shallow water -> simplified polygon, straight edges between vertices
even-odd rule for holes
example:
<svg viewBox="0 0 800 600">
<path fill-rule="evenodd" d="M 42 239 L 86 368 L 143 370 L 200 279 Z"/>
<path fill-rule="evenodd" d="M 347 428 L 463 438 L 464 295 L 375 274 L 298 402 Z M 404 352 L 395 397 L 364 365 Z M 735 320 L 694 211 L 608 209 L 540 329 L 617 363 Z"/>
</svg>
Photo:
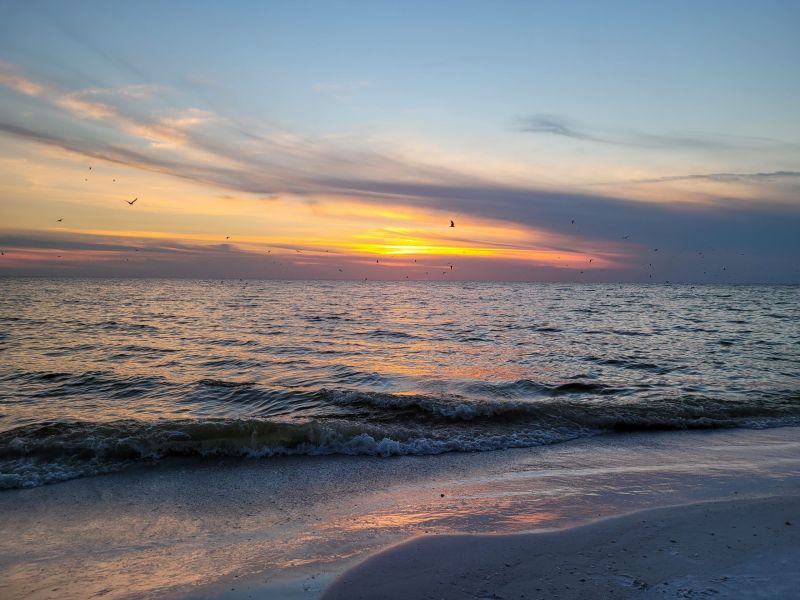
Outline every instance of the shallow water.
<svg viewBox="0 0 800 600">
<path fill-rule="evenodd" d="M 371 454 L 380 456 L 529 447 L 608 432 L 674 428 L 765 427 L 800 424 L 800 294 L 798 286 L 690 286 L 478 283 L 0 279 L 0 487 L 24 487 L 112 470 L 173 455 Z"/>
</svg>

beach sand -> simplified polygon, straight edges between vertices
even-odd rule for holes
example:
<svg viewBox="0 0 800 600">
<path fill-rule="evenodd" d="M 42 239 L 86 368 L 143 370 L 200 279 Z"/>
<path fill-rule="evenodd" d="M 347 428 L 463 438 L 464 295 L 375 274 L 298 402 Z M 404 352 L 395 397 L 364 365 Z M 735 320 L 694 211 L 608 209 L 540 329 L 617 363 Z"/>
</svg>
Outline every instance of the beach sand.
<svg viewBox="0 0 800 600">
<path fill-rule="evenodd" d="M 746 598 L 795 599 L 800 592 L 800 496 L 790 496 L 701 503 L 649 510 L 556 532 L 509 535 L 461 535 L 417 538 L 378 554 L 342 575 L 328 590 L 322 600 L 388 599 L 485 599 L 688 598 Z"/>
<path fill-rule="evenodd" d="M 773 502 L 762 498 L 800 496 L 800 428 L 781 428 L 769 430 L 734 430 L 600 436 L 552 446 L 470 454 L 464 453 L 387 459 L 349 456 L 293 457 L 262 460 L 174 460 L 117 473 L 0 494 L 0 598 L 82 600 L 93 597 L 105 599 L 166 598 L 177 600 L 315 600 L 329 588 L 333 598 L 352 580 L 353 572 L 334 584 L 341 573 L 389 547 L 412 539 L 413 555 L 431 545 L 433 557 L 420 567 L 398 568 L 388 574 L 426 577 L 435 587 L 420 590 L 420 597 L 517 598 L 530 592 L 512 587 L 534 582 L 538 568 L 545 578 L 533 588 L 618 585 L 619 596 L 672 591 L 674 598 L 682 589 L 744 585 L 743 580 L 710 584 L 680 581 L 681 570 L 705 558 L 698 541 L 705 541 L 720 559 L 748 561 L 758 554 L 753 544 L 768 543 L 764 561 L 753 559 L 756 574 L 770 565 L 769 557 L 793 557 L 781 545 L 800 517 L 786 516 L 772 504 L 734 514 L 738 530 L 688 527 L 684 536 L 680 522 L 662 528 L 650 517 L 637 517 L 615 537 L 598 536 L 575 553 L 567 542 L 615 522 L 601 520 L 668 505 L 693 504 L 722 501 Z M 635 537 L 651 533 L 666 536 L 651 552 L 632 553 Z M 664 565 L 664 580 L 678 588 L 658 587 L 649 560 Z M 743 567 L 721 568 L 700 572 L 731 577 L 751 572 Z M 384 597 L 359 584 L 349 588 L 354 597 Z M 463 533 L 509 535 L 514 537 L 452 537 Z M 766 573 L 753 587 L 770 590 Z M 560 568 L 570 581 L 555 582 Z M 646 590 L 635 587 L 637 579 L 652 585 Z M 790 566 L 780 566 L 781 578 L 792 572 Z M 404 582 L 398 582 L 396 592 L 403 597 Z"/>
</svg>

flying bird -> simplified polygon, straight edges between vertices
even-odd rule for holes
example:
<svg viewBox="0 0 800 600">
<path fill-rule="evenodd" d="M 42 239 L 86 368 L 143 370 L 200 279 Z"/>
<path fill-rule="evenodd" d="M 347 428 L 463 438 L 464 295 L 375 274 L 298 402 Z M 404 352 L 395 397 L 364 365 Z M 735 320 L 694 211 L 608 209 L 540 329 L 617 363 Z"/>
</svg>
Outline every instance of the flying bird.
<svg viewBox="0 0 800 600">
<path fill-rule="evenodd" d="M 57 222 L 62 222 L 63 220 L 63 218 L 59 218 L 58 220 L 57 218 Z"/>
<path fill-rule="evenodd" d="M 453 228 L 455 227 L 454 221 L 452 220 L 450 220 L 450 227 Z"/>
<path fill-rule="evenodd" d="M 136 201 L 137 203 L 138 197 L 137 197 L 133 199 L 135 200 L 129 201 L 125 201 L 126 203 L 132 206 Z"/>
<path fill-rule="evenodd" d="M 574 226 L 575 221 L 573 218 L 571 221 L 571 225 L 572 223 Z"/>
</svg>

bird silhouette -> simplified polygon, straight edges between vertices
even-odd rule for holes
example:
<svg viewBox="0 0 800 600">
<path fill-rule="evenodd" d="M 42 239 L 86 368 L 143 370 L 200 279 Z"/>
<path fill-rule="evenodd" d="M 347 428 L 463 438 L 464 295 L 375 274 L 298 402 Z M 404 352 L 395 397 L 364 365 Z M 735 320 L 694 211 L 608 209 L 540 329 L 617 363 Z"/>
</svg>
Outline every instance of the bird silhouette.
<svg viewBox="0 0 800 600">
<path fill-rule="evenodd" d="M 125 201 L 127 204 L 132 206 L 136 201 L 137 203 L 138 197 L 137 197 L 133 199 L 135 200 L 129 201 Z"/>
<path fill-rule="evenodd" d="M 59 218 L 58 220 L 57 218 L 57 222 L 62 222 L 63 220 L 63 218 Z"/>
<path fill-rule="evenodd" d="M 571 225 L 572 223 L 574 226 L 575 221 L 573 218 L 571 221 Z"/>
<path fill-rule="evenodd" d="M 455 227 L 454 221 L 452 220 L 450 220 L 450 227 L 453 228 Z"/>
</svg>

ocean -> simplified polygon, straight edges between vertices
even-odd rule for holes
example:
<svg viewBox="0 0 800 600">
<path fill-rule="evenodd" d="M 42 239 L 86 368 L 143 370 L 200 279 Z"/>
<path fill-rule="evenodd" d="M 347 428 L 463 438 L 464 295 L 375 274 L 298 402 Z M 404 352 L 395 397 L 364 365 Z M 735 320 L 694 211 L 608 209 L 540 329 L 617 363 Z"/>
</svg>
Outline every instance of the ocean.
<svg viewBox="0 0 800 600">
<path fill-rule="evenodd" d="M 25 488 L 137 467 L 152 467 L 171 457 L 247 457 L 268 462 L 278 456 L 367 455 L 381 457 L 487 451 L 550 445 L 580 438 L 674 429 L 768 428 L 800 425 L 800 286 L 538 284 L 534 283 L 11 279 L 0 279 L 0 488 Z"/>
</svg>

